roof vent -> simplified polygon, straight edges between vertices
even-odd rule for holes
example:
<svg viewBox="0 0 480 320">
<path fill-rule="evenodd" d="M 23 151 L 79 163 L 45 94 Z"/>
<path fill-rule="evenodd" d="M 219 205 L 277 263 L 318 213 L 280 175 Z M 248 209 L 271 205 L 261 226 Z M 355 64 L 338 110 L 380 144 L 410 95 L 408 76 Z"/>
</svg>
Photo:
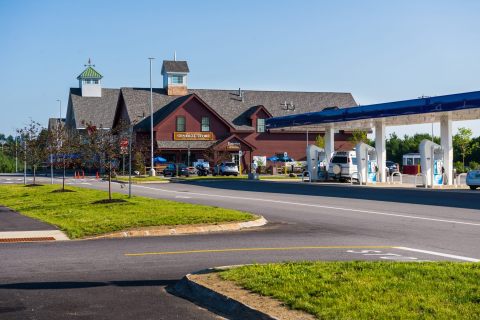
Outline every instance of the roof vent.
<svg viewBox="0 0 480 320">
<path fill-rule="evenodd" d="M 281 104 L 283 110 L 288 110 L 293 111 L 295 110 L 295 106 L 292 101 L 289 103 L 288 104 L 286 100 L 285 100 L 283 104 Z"/>
</svg>

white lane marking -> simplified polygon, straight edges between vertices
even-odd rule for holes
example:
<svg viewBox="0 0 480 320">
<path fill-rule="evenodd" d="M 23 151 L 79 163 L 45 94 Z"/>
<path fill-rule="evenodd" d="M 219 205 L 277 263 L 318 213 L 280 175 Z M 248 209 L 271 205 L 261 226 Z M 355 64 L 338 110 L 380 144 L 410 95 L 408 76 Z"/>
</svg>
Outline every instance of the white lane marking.
<svg viewBox="0 0 480 320">
<path fill-rule="evenodd" d="M 285 201 L 280 200 L 264 199 L 248 197 L 221 195 L 210 194 L 191 192 L 187 193 L 191 195 L 213 197 L 235 199 L 241 200 L 265 202 L 276 203 L 301 206 L 335 210 L 346 211 L 370 214 L 388 216 L 421 220 L 432 221 L 446 223 L 450 223 L 473 226 L 480 226 L 480 223 L 466 222 L 462 221 L 425 217 L 391 213 L 367 210 L 349 208 L 330 206 Z M 177 191 L 170 190 L 137 185 L 134 187 L 149 189 L 169 193 L 181 193 Z"/>
<path fill-rule="evenodd" d="M 192 197 L 186 196 L 175 196 L 175 198 L 184 199 L 189 199 Z"/>
<path fill-rule="evenodd" d="M 443 253 L 425 250 L 418 249 L 405 247 L 394 247 L 394 248 L 402 250 L 416 252 L 423 253 L 431 255 L 439 256 L 449 258 L 466 261 L 471 262 L 480 262 L 480 259 L 473 258 L 469 257 L 454 255 Z"/>
</svg>

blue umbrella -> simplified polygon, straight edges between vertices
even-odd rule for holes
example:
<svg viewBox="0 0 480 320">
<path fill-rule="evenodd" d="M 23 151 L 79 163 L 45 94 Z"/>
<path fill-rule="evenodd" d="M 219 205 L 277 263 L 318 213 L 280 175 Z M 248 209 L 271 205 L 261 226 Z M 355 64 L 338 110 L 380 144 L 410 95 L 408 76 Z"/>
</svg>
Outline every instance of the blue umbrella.
<svg viewBox="0 0 480 320">
<path fill-rule="evenodd" d="M 154 158 L 154 163 L 164 163 L 168 161 L 165 159 L 165 158 L 158 156 Z"/>
<path fill-rule="evenodd" d="M 279 158 L 276 156 L 272 156 L 268 158 L 267 157 L 267 161 L 271 161 L 274 162 L 279 161 Z"/>
</svg>

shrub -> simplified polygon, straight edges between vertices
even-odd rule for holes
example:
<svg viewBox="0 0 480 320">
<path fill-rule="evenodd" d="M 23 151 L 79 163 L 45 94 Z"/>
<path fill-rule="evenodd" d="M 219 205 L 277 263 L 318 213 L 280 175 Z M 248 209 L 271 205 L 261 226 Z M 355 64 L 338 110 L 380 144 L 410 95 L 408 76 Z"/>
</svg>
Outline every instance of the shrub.
<svg viewBox="0 0 480 320">
<path fill-rule="evenodd" d="M 472 170 L 475 170 L 480 169 L 480 163 L 479 163 L 475 161 L 471 161 L 469 164 L 469 168 Z"/>
<path fill-rule="evenodd" d="M 454 169 L 456 170 L 457 174 L 458 174 L 466 172 L 465 168 L 462 162 L 460 161 L 458 161 L 454 163 Z"/>
</svg>

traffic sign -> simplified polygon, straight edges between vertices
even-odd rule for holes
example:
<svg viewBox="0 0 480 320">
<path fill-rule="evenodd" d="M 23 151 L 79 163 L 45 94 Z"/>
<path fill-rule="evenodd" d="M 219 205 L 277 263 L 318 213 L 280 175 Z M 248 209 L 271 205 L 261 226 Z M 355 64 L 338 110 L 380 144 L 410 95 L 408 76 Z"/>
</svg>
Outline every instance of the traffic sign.
<svg viewBox="0 0 480 320">
<path fill-rule="evenodd" d="M 287 158 L 288 155 L 287 152 L 284 152 L 283 156 L 285 157 L 283 158 Z"/>
<path fill-rule="evenodd" d="M 243 155 L 243 153 L 241 149 L 239 152 L 239 157 L 242 157 Z"/>
</svg>

